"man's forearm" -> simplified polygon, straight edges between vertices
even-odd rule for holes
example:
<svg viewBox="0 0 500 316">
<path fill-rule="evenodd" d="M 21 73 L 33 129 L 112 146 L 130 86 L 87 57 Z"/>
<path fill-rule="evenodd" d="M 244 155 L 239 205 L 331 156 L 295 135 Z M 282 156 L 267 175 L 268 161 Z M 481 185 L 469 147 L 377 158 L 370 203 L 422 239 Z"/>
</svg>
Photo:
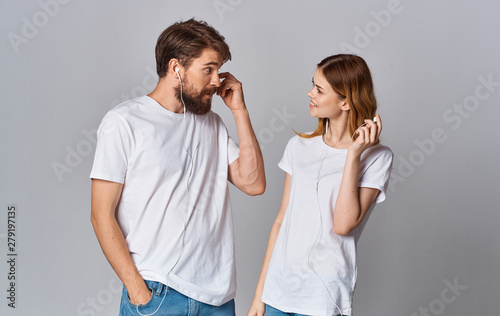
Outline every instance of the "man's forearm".
<svg viewBox="0 0 500 316">
<path fill-rule="evenodd" d="M 265 174 L 263 158 L 259 144 L 252 127 L 248 111 L 245 109 L 234 110 L 233 113 L 235 120 L 238 134 L 239 148 L 239 174 L 247 185 L 256 187 L 263 191 L 265 188 Z"/>
<path fill-rule="evenodd" d="M 146 302 L 149 298 L 149 290 L 142 277 L 139 273 L 130 255 L 126 242 L 115 218 L 112 216 L 103 214 L 92 216 L 92 221 L 96 235 L 98 239 L 104 254 L 112 267 L 127 289 L 132 303 L 135 301 Z"/>
</svg>

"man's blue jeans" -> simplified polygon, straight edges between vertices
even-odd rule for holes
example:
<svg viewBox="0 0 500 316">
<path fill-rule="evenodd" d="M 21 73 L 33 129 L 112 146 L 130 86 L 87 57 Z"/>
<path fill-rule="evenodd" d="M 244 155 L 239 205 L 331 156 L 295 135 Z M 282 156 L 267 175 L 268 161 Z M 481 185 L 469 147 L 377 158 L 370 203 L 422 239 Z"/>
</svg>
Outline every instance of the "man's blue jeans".
<svg viewBox="0 0 500 316">
<path fill-rule="evenodd" d="M 161 283 L 152 281 L 146 281 L 147 286 L 152 290 L 152 296 L 149 302 L 143 305 L 137 305 L 130 303 L 128 292 L 124 286 L 120 307 L 120 316 L 147 316 L 151 315 L 160 316 L 209 316 L 213 315 L 228 316 L 235 316 L 235 308 L 234 299 L 220 306 L 209 305 L 192 299 Z"/>
<path fill-rule="evenodd" d="M 306 315 L 295 313 L 289 313 L 283 312 L 271 306 L 266 304 L 265 309 L 265 316 L 308 316 Z M 339 316 L 343 316 L 341 315 L 336 315 Z"/>
</svg>

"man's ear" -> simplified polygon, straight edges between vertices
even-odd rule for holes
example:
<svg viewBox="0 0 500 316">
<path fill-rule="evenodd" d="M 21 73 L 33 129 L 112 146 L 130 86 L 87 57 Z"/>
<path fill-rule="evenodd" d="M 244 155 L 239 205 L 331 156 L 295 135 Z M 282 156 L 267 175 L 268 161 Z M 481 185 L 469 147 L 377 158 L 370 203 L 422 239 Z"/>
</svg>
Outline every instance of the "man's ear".
<svg viewBox="0 0 500 316">
<path fill-rule="evenodd" d="M 172 75 L 176 78 L 177 78 L 177 74 L 175 70 L 177 68 L 181 68 L 179 60 L 175 58 L 171 58 L 168 64 L 168 66 L 167 73 Z"/>
</svg>

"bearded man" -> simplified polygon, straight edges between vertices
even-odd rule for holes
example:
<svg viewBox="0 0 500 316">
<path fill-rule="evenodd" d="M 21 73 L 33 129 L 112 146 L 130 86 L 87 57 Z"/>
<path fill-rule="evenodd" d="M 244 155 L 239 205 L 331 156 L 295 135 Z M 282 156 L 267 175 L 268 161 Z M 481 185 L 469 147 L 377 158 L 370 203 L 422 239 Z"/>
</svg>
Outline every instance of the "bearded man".
<svg viewBox="0 0 500 316">
<path fill-rule="evenodd" d="M 236 285 L 232 210 L 229 198 L 228 181 L 247 194 L 258 195 L 263 193 L 266 185 L 262 155 L 245 105 L 241 83 L 230 73 L 218 73 L 219 68 L 231 58 L 229 48 L 220 34 L 205 22 L 192 19 L 171 25 L 158 38 L 156 49 L 157 70 L 159 81 L 155 89 L 149 95 L 136 98 L 117 105 L 106 114 L 98 130 L 98 140 L 93 167 L 90 176 L 92 180 L 92 202 L 91 219 L 95 232 L 105 256 L 124 285 L 119 315 L 235 315 L 234 300 Z M 233 114 L 237 129 L 239 146 L 231 139 L 221 118 L 211 110 L 211 101 L 214 94 L 219 95 Z"/>
</svg>

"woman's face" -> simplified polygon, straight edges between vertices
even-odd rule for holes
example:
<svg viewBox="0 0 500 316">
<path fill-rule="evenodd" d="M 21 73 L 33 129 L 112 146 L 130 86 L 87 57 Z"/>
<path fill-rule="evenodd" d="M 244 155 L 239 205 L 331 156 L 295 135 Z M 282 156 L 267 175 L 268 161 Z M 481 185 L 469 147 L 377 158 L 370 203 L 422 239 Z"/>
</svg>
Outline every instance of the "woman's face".
<svg viewBox="0 0 500 316">
<path fill-rule="evenodd" d="M 311 98 L 310 107 L 310 114 L 312 117 L 333 119 L 340 115 L 343 111 L 342 106 L 345 104 L 346 100 L 333 90 L 319 68 L 317 68 L 313 78 L 313 88 L 306 94 Z"/>
</svg>

